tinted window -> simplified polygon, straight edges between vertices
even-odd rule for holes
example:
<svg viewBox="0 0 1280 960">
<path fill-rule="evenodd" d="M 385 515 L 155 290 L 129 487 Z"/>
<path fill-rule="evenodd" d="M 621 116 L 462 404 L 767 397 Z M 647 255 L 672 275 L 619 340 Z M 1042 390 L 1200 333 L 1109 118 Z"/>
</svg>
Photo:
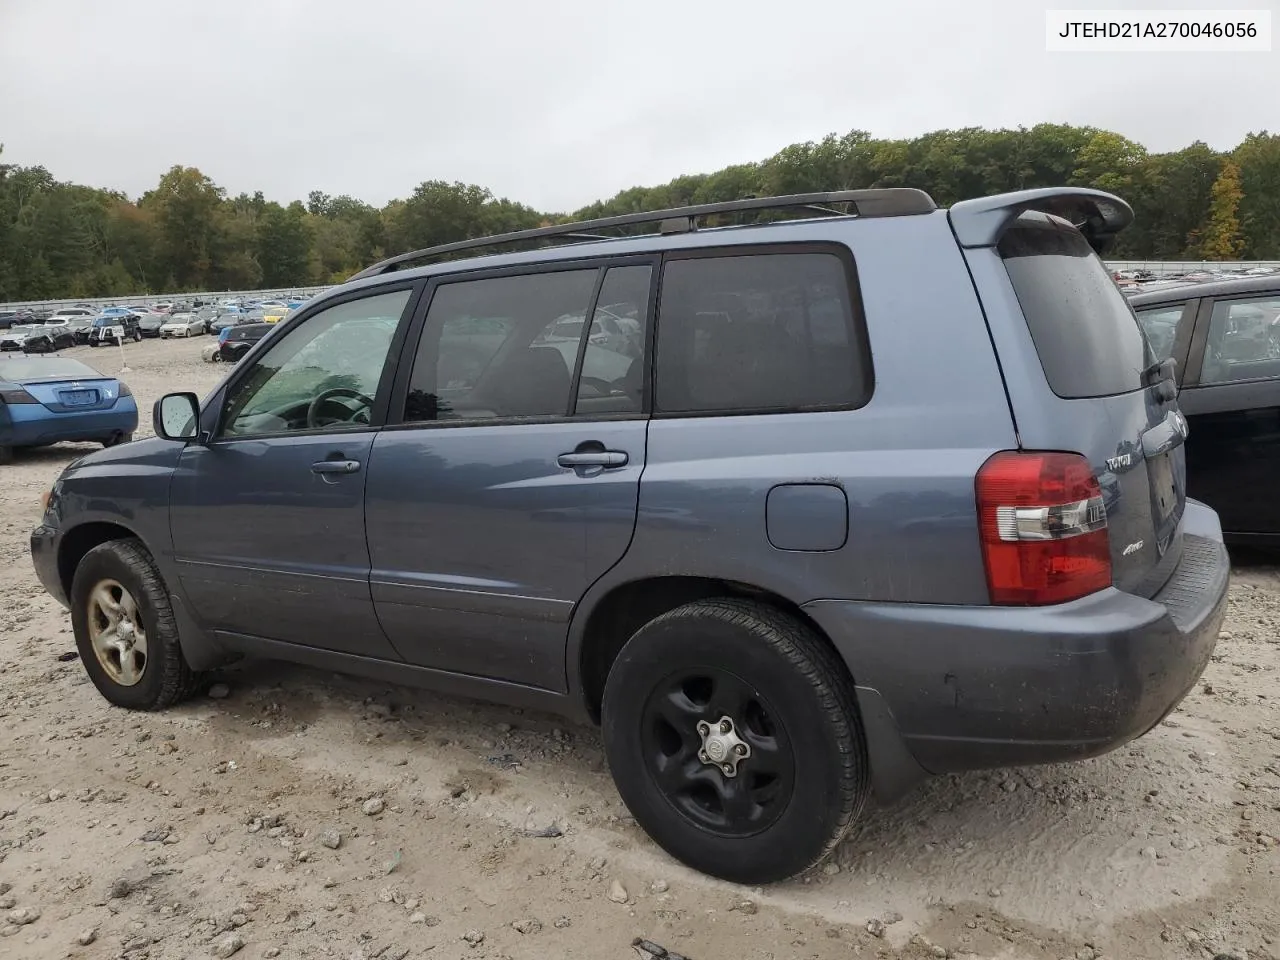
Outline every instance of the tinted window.
<svg viewBox="0 0 1280 960">
<path fill-rule="evenodd" d="M 645 324 L 652 273 L 650 265 L 613 268 L 606 274 L 583 355 L 575 412 L 579 416 L 608 413 L 639 413 L 643 408 Z"/>
<path fill-rule="evenodd" d="M 1112 395 L 1142 389 L 1142 372 L 1156 360 L 1129 305 L 1098 257 L 1078 230 L 1065 223 L 1040 215 L 1025 215 L 1002 238 L 998 246 L 1034 342 L 1050 388 L 1060 397 L 1075 398 Z"/>
<path fill-rule="evenodd" d="M 324 309 L 267 346 L 247 374 L 231 390 L 223 416 L 223 433 L 228 436 L 248 436 L 303 430 L 366 426 L 397 324 L 411 293 L 405 289 L 349 302 Z"/>
<path fill-rule="evenodd" d="M 1267 378 L 1280 377 L 1280 296 L 1244 301 L 1222 301 L 1215 303 L 1211 317 L 1200 381 L 1201 385 Z"/>
<path fill-rule="evenodd" d="M 599 272 L 593 269 L 446 283 L 434 292 L 412 371 L 405 412 L 406 421 L 562 416 L 568 414 L 572 379 L 580 335 Z"/>
<path fill-rule="evenodd" d="M 1155 355 L 1156 359 L 1162 361 L 1172 356 L 1175 345 L 1179 322 L 1184 311 L 1184 304 L 1178 304 L 1173 306 L 1161 307 L 1137 311 L 1138 319 Z"/>
<path fill-rule="evenodd" d="M 656 408 L 664 412 L 769 411 L 858 404 L 866 399 L 871 385 L 868 358 L 855 325 L 848 273 L 839 257 L 820 253 L 786 253 L 673 260 L 664 269 L 657 335 Z"/>
</svg>

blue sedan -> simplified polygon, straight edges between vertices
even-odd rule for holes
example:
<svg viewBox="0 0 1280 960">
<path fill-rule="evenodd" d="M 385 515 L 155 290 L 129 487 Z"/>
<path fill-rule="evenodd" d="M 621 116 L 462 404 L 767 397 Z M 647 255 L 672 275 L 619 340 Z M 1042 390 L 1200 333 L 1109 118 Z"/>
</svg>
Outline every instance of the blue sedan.
<svg viewBox="0 0 1280 960">
<path fill-rule="evenodd" d="M 64 441 L 98 442 L 110 447 L 131 440 L 138 423 L 138 409 L 129 387 L 115 378 L 105 376 L 78 360 L 58 357 L 25 357 L 0 360 L 0 464 L 11 462 L 15 448 L 43 446 Z"/>
</svg>

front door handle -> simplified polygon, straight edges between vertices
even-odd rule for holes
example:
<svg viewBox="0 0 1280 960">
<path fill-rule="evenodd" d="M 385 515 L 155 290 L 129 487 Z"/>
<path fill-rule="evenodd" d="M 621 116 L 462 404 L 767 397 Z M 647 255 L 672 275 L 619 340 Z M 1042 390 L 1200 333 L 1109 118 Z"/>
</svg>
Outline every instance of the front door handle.
<svg viewBox="0 0 1280 960">
<path fill-rule="evenodd" d="M 557 461 L 561 467 L 570 468 L 596 467 L 609 468 L 615 468 L 625 466 L 629 460 L 628 454 L 624 451 L 599 450 L 565 453 L 558 456 Z"/>
<path fill-rule="evenodd" d="M 358 472 L 361 467 L 360 461 L 352 460 L 326 460 L 313 463 L 311 467 L 312 473 L 325 475 L 336 474 L 352 474 Z"/>
</svg>

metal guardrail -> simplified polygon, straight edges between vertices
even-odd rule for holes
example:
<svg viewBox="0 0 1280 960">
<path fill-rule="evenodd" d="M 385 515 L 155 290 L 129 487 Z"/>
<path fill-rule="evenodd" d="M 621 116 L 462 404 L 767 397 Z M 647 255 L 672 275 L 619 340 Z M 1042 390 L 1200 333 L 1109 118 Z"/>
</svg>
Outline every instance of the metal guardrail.
<svg viewBox="0 0 1280 960">
<path fill-rule="evenodd" d="M 94 308 L 125 304 L 148 305 L 156 303 L 197 298 L 205 300 L 282 298 L 296 295 L 313 296 L 326 290 L 330 286 L 314 286 L 242 291 L 186 292 L 163 294 L 149 294 L 104 298 L 77 298 L 0 303 L 0 310 L 12 310 L 27 309 L 47 311 L 84 304 Z M 1106 261 L 1110 270 L 1147 270 L 1159 277 L 1199 271 L 1218 271 L 1223 270 L 1242 271 L 1257 268 L 1280 269 L 1280 261 Z"/>
<path fill-rule="evenodd" d="M 296 295 L 313 296 L 328 289 L 328 285 L 311 287 L 297 287 L 242 291 L 188 292 L 162 294 L 143 294 L 102 298 L 91 297 L 0 303 L 0 310 L 15 310 L 26 309 L 51 311 L 63 308 L 86 304 L 95 309 L 116 305 L 148 305 L 179 300 L 201 299 L 207 301 L 220 301 L 226 299 L 262 299 L 285 298 Z"/>
<path fill-rule="evenodd" d="M 1258 268 L 1280 270 L 1280 261 L 1149 261 L 1107 261 L 1108 267 L 1113 270 L 1146 270 L 1158 276 L 1170 276 L 1202 271 L 1245 271 Z"/>
</svg>

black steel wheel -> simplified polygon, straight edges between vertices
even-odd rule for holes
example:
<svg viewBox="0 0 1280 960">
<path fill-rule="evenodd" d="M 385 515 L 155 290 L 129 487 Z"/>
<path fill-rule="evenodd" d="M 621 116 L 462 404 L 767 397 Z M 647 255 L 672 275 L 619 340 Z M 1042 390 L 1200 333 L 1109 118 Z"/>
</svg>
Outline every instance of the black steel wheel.
<svg viewBox="0 0 1280 960">
<path fill-rule="evenodd" d="M 869 764 L 851 678 L 830 644 L 804 621 L 770 605 L 726 597 L 692 602 L 653 619 L 628 640 L 609 671 L 602 704 L 602 724 L 608 764 L 621 796 L 640 825 L 672 856 L 705 873 L 735 882 L 757 884 L 787 879 L 820 861 L 842 839 L 870 795 Z"/>
<path fill-rule="evenodd" d="M 789 803 L 796 785 L 791 740 L 761 693 L 733 672 L 715 667 L 690 667 L 675 672 L 654 690 L 644 708 L 641 733 L 646 769 L 665 798 L 693 824 L 724 837 L 747 837 L 772 827 Z"/>
</svg>

